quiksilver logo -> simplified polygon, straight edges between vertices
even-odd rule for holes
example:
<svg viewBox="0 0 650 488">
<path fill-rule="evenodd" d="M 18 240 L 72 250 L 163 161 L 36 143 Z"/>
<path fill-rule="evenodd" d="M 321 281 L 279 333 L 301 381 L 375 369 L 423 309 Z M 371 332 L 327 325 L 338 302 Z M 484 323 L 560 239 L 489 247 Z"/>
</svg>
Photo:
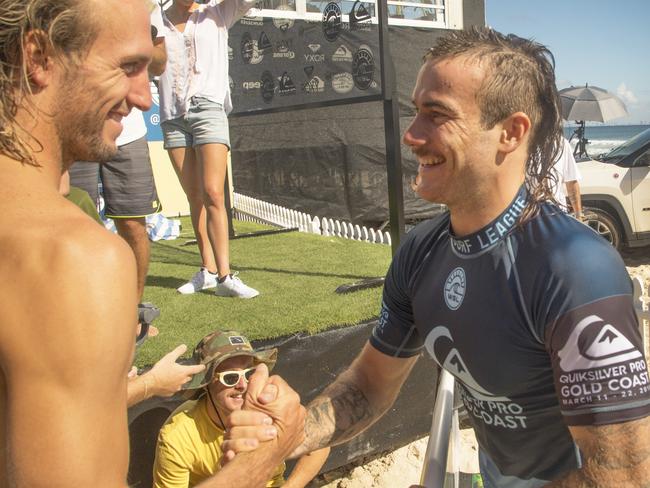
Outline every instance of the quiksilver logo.
<svg viewBox="0 0 650 488">
<path fill-rule="evenodd" d="M 272 44 L 270 40 L 264 31 L 263 30 L 260 34 L 259 39 L 257 45 L 259 51 L 263 52 L 267 50 L 272 48 Z"/>
<path fill-rule="evenodd" d="M 342 44 L 336 50 L 332 56 L 332 61 L 337 62 L 352 62 L 353 56 L 351 51 L 346 46 Z"/>
<path fill-rule="evenodd" d="M 498 397 L 480 385 L 472 375 L 469 369 L 460 354 L 454 343 L 451 333 L 447 327 L 441 326 L 437 326 L 428 334 L 425 340 L 425 347 L 430 354 L 441 366 L 459 379 L 466 386 L 472 389 L 474 395 L 495 401 L 508 401 L 507 397 Z"/>
<path fill-rule="evenodd" d="M 288 73 L 284 72 L 279 79 L 279 95 L 290 95 L 296 93 L 296 87 L 293 81 Z"/>
<path fill-rule="evenodd" d="M 603 319 L 596 315 L 591 315 L 578 322 L 572 331 L 564 346 L 558 353 L 561 369 L 566 372 L 604 367 L 641 358 L 642 354 L 623 334 L 610 324 L 605 323 Z M 600 323 L 600 327 L 596 324 Z"/>
<path fill-rule="evenodd" d="M 349 15 L 349 19 L 351 24 L 367 21 L 371 20 L 371 15 L 368 11 L 363 4 L 360 3 L 360 0 L 356 0 Z"/>
</svg>

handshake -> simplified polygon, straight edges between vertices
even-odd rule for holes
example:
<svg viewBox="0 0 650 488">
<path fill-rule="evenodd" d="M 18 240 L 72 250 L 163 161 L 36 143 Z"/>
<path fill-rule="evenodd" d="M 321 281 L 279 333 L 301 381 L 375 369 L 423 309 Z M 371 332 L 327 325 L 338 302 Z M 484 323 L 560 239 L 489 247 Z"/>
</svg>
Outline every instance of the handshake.
<svg viewBox="0 0 650 488">
<path fill-rule="evenodd" d="M 275 466 L 290 456 L 303 443 L 306 409 L 301 405 L 299 395 L 280 377 L 275 375 L 270 377 L 266 364 L 260 364 L 251 378 L 245 396 L 243 409 L 232 412 L 226 422 L 227 429 L 222 448 L 224 453 L 224 463 L 231 461 L 240 453 L 254 451 L 258 449 L 266 451 L 265 456 L 271 466 Z"/>
</svg>

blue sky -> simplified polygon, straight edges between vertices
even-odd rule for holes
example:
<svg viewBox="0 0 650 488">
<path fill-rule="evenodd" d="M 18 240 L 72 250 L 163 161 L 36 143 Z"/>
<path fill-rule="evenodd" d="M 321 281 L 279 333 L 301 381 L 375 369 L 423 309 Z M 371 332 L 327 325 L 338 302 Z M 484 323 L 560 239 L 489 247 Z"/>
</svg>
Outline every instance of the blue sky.
<svg viewBox="0 0 650 488">
<path fill-rule="evenodd" d="M 650 122 L 650 0 L 485 0 L 487 24 L 499 31 L 534 39 L 548 46 L 555 56 L 557 86 L 561 88 L 588 83 L 618 94 L 624 101 L 630 116 L 611 121 L 612 124 Z"/>
</svg>

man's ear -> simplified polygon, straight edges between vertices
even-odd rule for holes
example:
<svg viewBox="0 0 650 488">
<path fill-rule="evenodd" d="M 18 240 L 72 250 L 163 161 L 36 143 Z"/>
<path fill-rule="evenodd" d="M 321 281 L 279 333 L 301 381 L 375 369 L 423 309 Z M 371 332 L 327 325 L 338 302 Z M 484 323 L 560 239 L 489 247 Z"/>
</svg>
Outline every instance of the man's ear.
<svg viewBox="0 0 650 488">
<path fill-rule="evenodd" d="M 509 153 L 514 151 L 524 143 L 527 142 L 530 134 L 531 126 L 530 118 L 524 112 L 515 112 L 505 119 L 501 124 L 501 131 L 499 141 L 499 150 L 506 153 Z"/>
<path fill-rule="evenodd" d="M 25 34 L 23 41 L 23 57 L 29 81 L 33 89 L 37 91 L 46 87 L 51 83 L 54 60 L 52 48 L 46 33 L 40 30 L 33 30 Z"/>
</svg>

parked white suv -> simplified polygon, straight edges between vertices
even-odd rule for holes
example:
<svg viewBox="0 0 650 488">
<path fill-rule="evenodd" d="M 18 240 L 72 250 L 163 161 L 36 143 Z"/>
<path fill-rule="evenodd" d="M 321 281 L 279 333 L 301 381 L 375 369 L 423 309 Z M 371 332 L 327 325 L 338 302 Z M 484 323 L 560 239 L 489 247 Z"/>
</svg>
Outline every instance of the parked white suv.
<svg viewBox="0 0 650 488">
<path fill-rule="evenodd" d="M 628 246 L 633 247 L 650 245 L 650 128 L 594 160 L 582 161 L 578 163 L 583 178 L 580 183 L 583 209 L 586 223 L 609 241 L 618 249 Z"/>
</svg>

